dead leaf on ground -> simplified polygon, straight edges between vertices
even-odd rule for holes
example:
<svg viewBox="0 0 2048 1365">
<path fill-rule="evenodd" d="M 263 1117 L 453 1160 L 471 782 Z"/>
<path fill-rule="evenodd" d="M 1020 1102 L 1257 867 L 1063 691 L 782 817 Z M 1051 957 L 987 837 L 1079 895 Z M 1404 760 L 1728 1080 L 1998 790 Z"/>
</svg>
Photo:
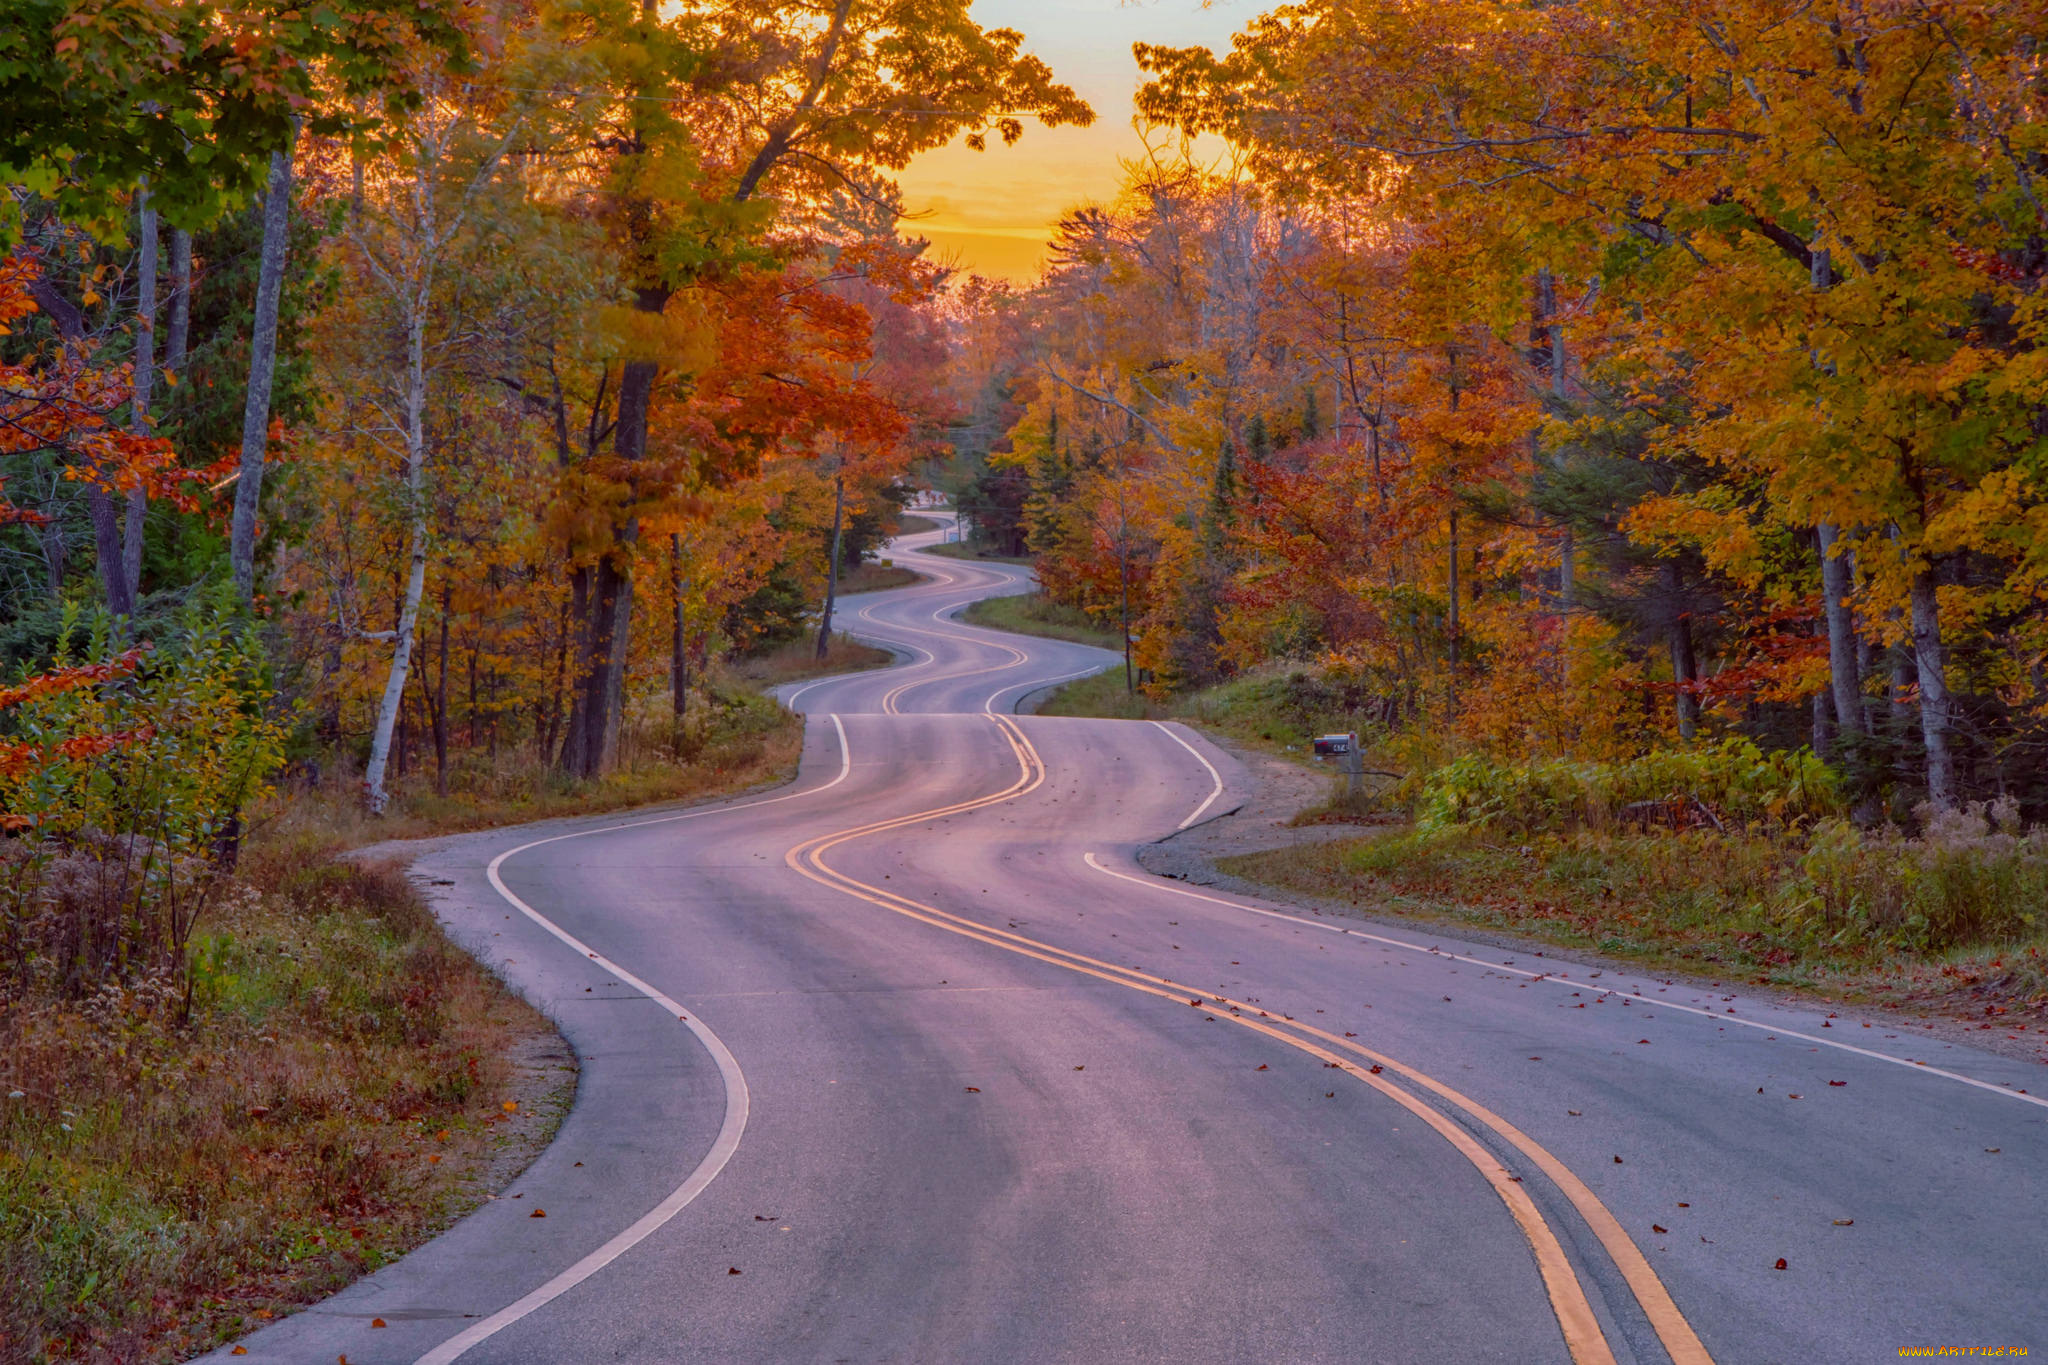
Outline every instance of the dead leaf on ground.
<svg viewBox="0 0 2048 1365">
<path fill-rule="evenodd" d="M 1776 1262 L 1774 1268 L 1781 1271 L 1788 1269 L 1788 1264 L 1785 1258 L 1779 1258 Z"/>
</svg>

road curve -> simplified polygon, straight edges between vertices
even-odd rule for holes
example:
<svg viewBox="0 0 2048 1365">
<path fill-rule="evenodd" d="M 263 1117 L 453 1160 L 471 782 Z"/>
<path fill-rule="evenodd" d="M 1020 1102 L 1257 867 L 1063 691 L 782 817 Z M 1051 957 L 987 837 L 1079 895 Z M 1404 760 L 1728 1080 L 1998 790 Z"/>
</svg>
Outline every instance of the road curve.
<svg viewBox="0 0 2048 1365">
<path fill-rule="evenodd" d="M 557 1019 L 584 1063 L 577 1103 L 550 1149 L 501 1197 L 410 1257 L 243 1343 L 248 1361 L 521 1362 L 1719 1361 L 1724 1365 L 1896 1359 L 1905 1346 L 2048 1346 L 2041 1267 L 2048 1262 L 2048 1117 L 2041 1066 L 1916 1037 L 1912 1028 L 1465 943 L 1416 928 L 1310 916 L 1144 875 L 1134 850 L 1236 803 L 1247 778 L 1229 757 L 1178 726 L 1003 714 L 1056 677 L 1105 666 L 1103 651 L 979 630 L 950 618 L 967 600 L 1029 586 L 1023 571 L 924 555 L 898 551 L 927 582 L 842 603 L 842 626 L 901 653 L 900 667 L 791 688 L 787 700 L 811 717 L 797 784 L 724 806 L 552 824 L 441 841 L 418 862 L 452 931 Z"/>
</svg>

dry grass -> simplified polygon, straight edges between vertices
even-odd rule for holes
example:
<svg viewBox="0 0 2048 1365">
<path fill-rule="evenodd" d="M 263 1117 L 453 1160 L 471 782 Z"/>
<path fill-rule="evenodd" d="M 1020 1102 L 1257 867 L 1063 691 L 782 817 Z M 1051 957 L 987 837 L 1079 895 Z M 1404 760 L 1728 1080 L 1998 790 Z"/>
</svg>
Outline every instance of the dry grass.
<svg viewBox="0 0 2048 1365">
<path fill-rule="evenodd" d="M 759 688 L 766 688 L 801 679 L 888 666 L 893 657 L 888 651 L 863 644 L 844 634 L 835 634 L 829 643 L 827 657 L 822 660 L 816 659 L 814 638 L 807 637 L 762 654 L 732 661 L 722 667 L 729 678 Z"/>
<path fill-rule="evenodd" d="M 627 720 L 616 770 L 593 782 L 566 782 L 532 750 L 456 758 L 446 796 L 436 794 L 432 770 L 407 773 L 392 783 L 393 797 L 384 816 L 372 818 L 362 810 L 357 774 L 340 765 L 322 773 L 319 782 L 282 792 L 255 815 L 264 834 L 336 849 L 661 803 L 715 799 L 793 777 L 802 746 L 803 721 L 760 693 L 769 687 L 792 680 L 885 665 L 890 654 L 836 635 L 823 662 L 815 659 L 813 643 L 801 640 L 756 657 L 722 665 L 693 690 L 684 722 L 678 729 L 667 696 L 643 698 Z"/>
<path fill-rule="evenodd" d="M 392 1260 L 473 1206 L 511 1098 L 534 1085 L 510 1059 L 556 1041 L 550 1026 L 444 938 L 400 870 L 309 858 L 304 848 L 278 843 L 249 851 L 239 885 L 197 937 L 189 1016 L 175 990 L 147 983 L 109 990 L 81 1003 L 14 1001 L 0 1015 L 0 1062 L 5 1074 L 0 1140 L 0 1361 L 152 1362 L 181 1359 Z M 550 1126 L 571 1092 L 562 1084 L 544 1104 Z"/>
</svg>

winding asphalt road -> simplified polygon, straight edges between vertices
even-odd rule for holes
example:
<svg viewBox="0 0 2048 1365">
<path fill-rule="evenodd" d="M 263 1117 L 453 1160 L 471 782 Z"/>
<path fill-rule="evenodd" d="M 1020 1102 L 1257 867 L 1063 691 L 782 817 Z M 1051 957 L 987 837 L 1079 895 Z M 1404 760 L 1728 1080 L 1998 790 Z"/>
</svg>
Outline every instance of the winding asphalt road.
<svg viewBox="0 0 2048 1365">
<path fill-rule="evenodd" d="M 797 784 L 723 806 L 538 826 L 446 841 L 420 859 L 451 930 L 557 1019 L 584 1063 L 577 1102 L 550 1149 L 500 1198 L 408 1258 L 244 1342 L 248 1362 L 1059 1362 L 1847 1362 L 1893 1360 L 1907 1347 L 2048 1347 L 2048 1068 L 1917 1037 L 1902 1021 L 1832 1015 L 1359 919 L 1322 918 L 1145 875 L 1134 850 L 1238 804 L 1249 778 L 1229 757 L 1179 726 L 1004 714 L 1053 679 L 1106 666 L 1102 651 L 978 630 L 950 618 L 966 601 L 1029 587 L 1023 571 L 921 555 L 898 551 L 928 582 L 842 603 L 841 625 L 904 655 L 900 667 L 791 689 L 810 724 Z"/>
</svg>

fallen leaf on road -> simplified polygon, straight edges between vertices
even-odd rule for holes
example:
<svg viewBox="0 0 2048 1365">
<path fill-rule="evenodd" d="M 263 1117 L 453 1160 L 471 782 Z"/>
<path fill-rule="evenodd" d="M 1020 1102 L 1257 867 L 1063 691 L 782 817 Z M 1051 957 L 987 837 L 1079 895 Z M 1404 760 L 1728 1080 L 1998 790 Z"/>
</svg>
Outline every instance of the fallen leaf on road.
<svg viewBox="0 0 2048 1365">
<path fill-rule="evenodd" d="M 731 1267 L 728 1271 L 728 1275 L 736 1276 L 742 1273 L 737 1267 Z"/>
<path fill-rule="evenodd" d="M 1265 1064 L 1260 1064 L 1256 1069 L 1260 1071 L 1268 1070 L 1268 1066 Z"/>
<path fill-rule="evenodd" d="M 1614 1164 L 1625 1164 L 1620 1156 L 1616 1155 L 1613 1158 Z"/>
<path fill-rule="evenodd" d="M 1638 1040 L 1638 1045 L 1646 1045 L 1652 1041 L 1646 1038 Z"/>
<path fill-rule="evenodd" d="M 1689 1208 L 1690 1204 L 1686 1202 L 1678 1202 L 1676 1206 L 1682 1208 Z"/>
<path fill-rule="evenodd" d="M 1838 1080 L 1828 1080 L 1828 1085 L 1832 1087 L 1841 1087 L 1846 1086 L 1847 1082 Z"/>
<path fill-rule="evenodd" d="M 547 1216 L 544 1209 L 536 1207 L 529 1214 L 529 1218 L 544 1218 Z"/>
<path fill-rule="evenodd" d="M 1660 1235 L 1668 1233 L 1668 1229 L 1656 1224 L 1652 1224 L 1652 1232 Z"/>
<path fill-rule="evenodd" d="M 1781 1271 L 1788 1269 L 1788 1262 L 1783 1258 L 1779 1258 L 1776 1262 L 1774 1268 Z"/>
<path fill-rule="evenodd" d="M 509 1100 L 502 1103 L 501 1107 L 504 1112 L 509 1113 L 516 1112 L 518 1105 L 517 1100 Z"/>
<path fill-rule="evenodd" d="M 1568 1116 L 1582 1116 L 1582 1111 L 1568 1110 L 1567 1111 Z"/>
<path fill-rule="evenodd" d="M 236 1345 L 229 1354 L 238 1356 L 248 1354 L 246 1347 Z"/>
<path fill-rule="evenodd" d="M 386 1328 L 388 1325 L 384 1319 L 380 1318 L 373 1318 L 370 1324 L 371 1328 Z"/>
<path fill-rule="evenodd" d="M 2001 1152 L 2001 1148 L 1993 1147 L 1984 1149 L 1986 1153 L 1993 1154 L 1997 1154 Z"/>
<path fill-rule="evenodd" d="M 1788 1095 L 1788 1099 L 1794 1100 L 1798 1100 L 1803 1098 L 1802 1094 L 1792 1093 Z"/>
<path fill-rule="evenodd" d="M 1347 1032 L 1343 1035 L 1348 1038 L 1356 1037 L 1358 1035 L 1354 1032 Z"/>
<path fill-rule="evenodd" d="M 1370 1068 L 1370 1073 L 1376 1075 L 1381 1074 L 1383 1069 L 1381 1065 L 1377 1064 L 1373 1064 Z"/>
<path fill-rule="evenodd" d="M 1543 1059 L 1539 1056 L 1532 1056 L 1527 1059 L 1531 1061 L 1537 1061 L 1539 1062 Z"/>
<path fill-rule="evenodd" d="M 1326 1098 L 1334 1098 L 1336 1092 L 1326 1092 Z"/>
<path fill-rule="evenodd" d="M 1833 1221 L 1833 1226 L 1842 1227 L 1852 1226 L 1854 1219 L 1837 1219 Z"/>
<path fill-rule="evenodd" d="M 1075 1065 L 1072 1069 L 1077 1072 L 1086 1070 L 1084 1065 Z"/>
<path fill-rule="evenodd" d="M 966 1093 L 980 1093 L 980 1089 L 977 1087 L 969 1086 L 964 1088 Z"/>
</svg>

